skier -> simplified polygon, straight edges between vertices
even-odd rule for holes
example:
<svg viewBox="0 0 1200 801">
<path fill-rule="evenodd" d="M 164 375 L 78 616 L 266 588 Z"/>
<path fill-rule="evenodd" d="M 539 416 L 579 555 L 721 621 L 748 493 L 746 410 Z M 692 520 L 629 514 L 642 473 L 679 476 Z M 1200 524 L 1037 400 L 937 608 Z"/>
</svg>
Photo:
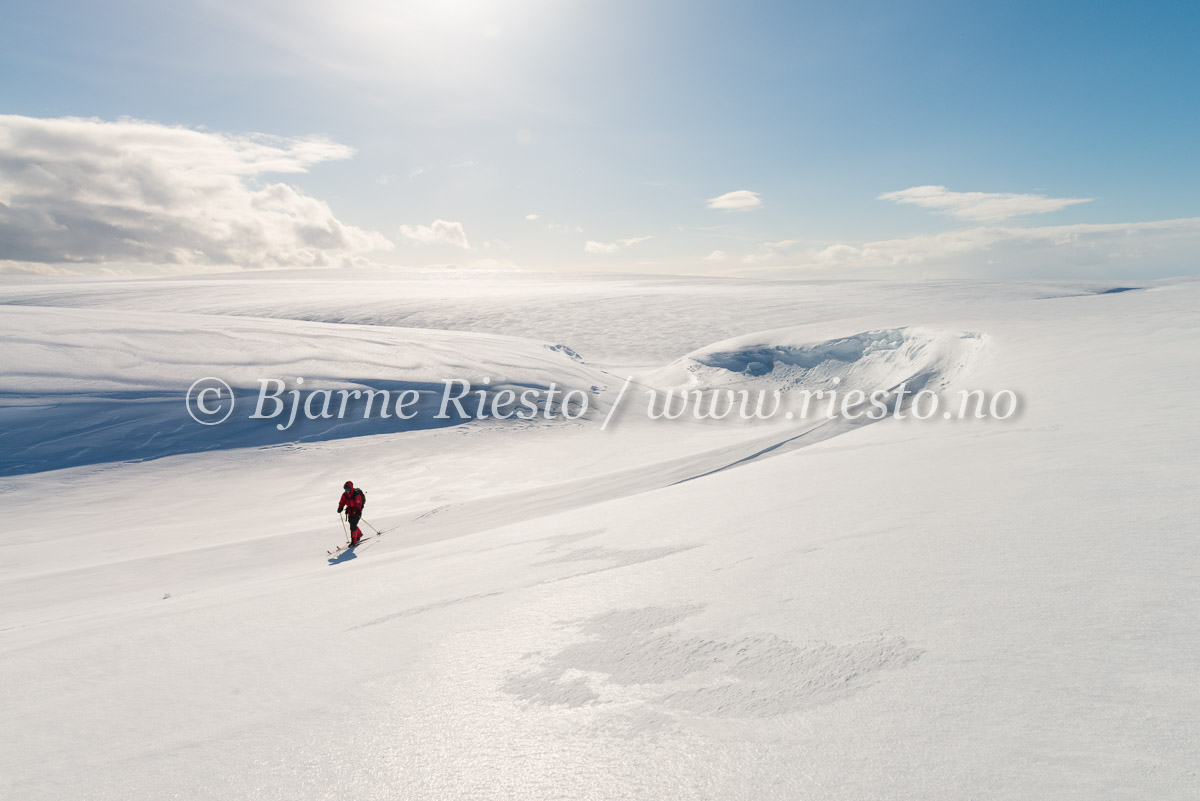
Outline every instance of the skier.
<svg viewBox="0 0 1200 801">
<path fill-rule="evenodd" d="M 352 547 L 358 544 L 362 534 L 358 526 L 365 503 L 365 495 L 361 489 L 356 489 L 351 481 L 346 481 L 344 485 L 344 492 L 341 497 L 337 510 L 340 515 L 345 508 L 350 529 L 351 543 Z"/>
</svg>

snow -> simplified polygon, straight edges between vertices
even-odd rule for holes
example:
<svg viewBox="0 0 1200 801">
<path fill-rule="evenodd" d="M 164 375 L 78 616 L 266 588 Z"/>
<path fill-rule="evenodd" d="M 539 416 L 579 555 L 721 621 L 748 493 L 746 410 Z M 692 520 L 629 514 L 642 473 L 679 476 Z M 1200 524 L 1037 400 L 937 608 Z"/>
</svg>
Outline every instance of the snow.
<svg viewBox="0 0 1200 801">
<path fill-rule="evenodd" d="M 856 388 L 866 392 L 876 389 L 892 389 L 902 385 L 915 392 L 932 383 L 948 384 L 958 372 L 966 368 L 984 345 L 984 336 L 975 332 L 939 331 L 913 327 L 874 330 L 812 342 L 803 341 L 810 329 L 778 329 L 722 341 L 697 350 L 645 378 L 653 385 L 711 389 L 733 387 L 759 390 L 769 388 L 785 391 Z"/>
<path fill-rule="evenodd" d="M 623 798 L 745 799 L 1184 798 L 1195 794 L 1200 733 L 1200 659 L 1196 471 L 1200 283 L 971 282 L 787 282 L 532 275 L 380 274 L 359 272 L 118 281 L 4 279 L 0 286 L 0 513 L 8 523 L 0 569 L 1 796 L 24 799 Z M 445 378 L 490 376 L 496 385 L 584 388 L 595 405 L 582 420 L 325 423 L 281 432 L 259 420 L 202 428 L 187 418 L 182 398 L 190 382 L 208 374 L 249 392 L 261 376 L 298 376 L 333 387 L 430 387 Z M 838 386 L 1013 389 L 1022 410 L 1011 420 L 647 420 L 647 388 L 824 388 Z M 333 511 L 346 478 L 368 489 L 367 520 L 386 532 L 350 554 L 325 555 L 344 538 Z M 635 377 L 612 427 L 599 430 L 626 377 Z"/>
</svg>

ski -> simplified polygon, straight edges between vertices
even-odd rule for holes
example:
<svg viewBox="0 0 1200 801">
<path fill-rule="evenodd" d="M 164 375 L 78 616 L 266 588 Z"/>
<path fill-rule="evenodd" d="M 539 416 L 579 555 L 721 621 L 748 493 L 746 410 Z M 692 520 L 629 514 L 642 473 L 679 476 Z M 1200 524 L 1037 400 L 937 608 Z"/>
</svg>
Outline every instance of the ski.
<svg viewBox="0 0 1200 801">
<path fill-rule="evenodd" d="M 381 533 L 362 537 L 359 542 L 353 545 L 348 543 L 332 550 L 328 550 L 327 553 L 331 555 L 336 554 L 353 547 L 356 547 L 367 541 L 377 538 L 382 535 Z"/>
</svg>

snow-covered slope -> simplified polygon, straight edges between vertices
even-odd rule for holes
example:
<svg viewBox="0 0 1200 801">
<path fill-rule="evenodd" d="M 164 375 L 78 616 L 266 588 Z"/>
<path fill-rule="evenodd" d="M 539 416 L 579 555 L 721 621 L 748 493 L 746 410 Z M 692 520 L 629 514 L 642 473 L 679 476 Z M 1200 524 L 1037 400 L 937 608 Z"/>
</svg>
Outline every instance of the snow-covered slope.
<svg viewBox="0 0 1200 801">
<path fill-rule="evenodd" d="M 492 333 L 567 344 L 588 359 L 658 366 L 711 343 L 755 331 L 823 322 L 834 322 L 901 309 L 952 311 L 985 298 L 996 301 L 1077 296 L 1124 290 L 1141 284 L 1089 281 L 1021 282 L 936 281 L 903 283 L 751 280 L 518 273 L 476 273 L 472 271 L 338 271 L 146 280 L 54 280 L 35 282 L 13 278 L 0 284 L 0 304 L 213 314 Z"/>
<path fill-rule="evenodd" d="M 120 282 L 23 281 L 0 285 L 2 437 L 7 443 L 0 512 L 8 523 L 0 569 L 0 720 L 9 736 L 0 760 L 0 793 L 12 798 L 706 798 L 1186 798 L 1193 792 L 1200 717 L 1196 452 L 1200 283 L 1178 282 L 1104 295 L 1117 285 L 812 284 L 538 277 L 329 281 L 321 276 Z M 181 393 L 207 371 L 248 387 L 264 372 L 347 386 L 413 386 L 480 372 L 513 386 L 559 382 L 592 392 L 597 408 L 582 420 L 472 421 L 442 427 L 317 430 L 268 442 L 255 426 L 204 431 L 187 420 Z M 890 387 L 903 381 L 1018 393 L 1022 411 L 1012 420 L 789 420 L 733 425 L 646 419 L 646 392 L 671 388 L 825 388 Z M 349 554 L 325 555 L 343 536 L 333 512 L 345 478 L 368 488 L 367 520 L 386 532 Z M 612 426 L 599 428 L 630 372 L 636 377 Z M 120 411 L 113 427 L 94 424 L 98 403 Z M 154 408 L 150 441 L 136 427 L 145 407 Z"/>
<path fill-rule="evenodd" d="M 455 424 L 458 416 L 438 416 L 448 377 L 488 386 L 491 391 L 557 387 L 597 395 L 610 377 L 583 365 L 570 351 L 558 346 L 497 335 L 149 312 L 127 312 L 19 306 L 6 309 L 0 320 L 6 346 L 0 358 L 0 392 L 5 398 L 1 436 L 0 475 L 214 449 L 330 439 Z M 232 386 L 242 406 L 256 407 L 262 379 L 286 382 L 279 425 L 238 416 L 216 427 L 200 426 L 181 412 L 182 400 L 193 381 L 212 376 Z M 302 408 L 291 426 L 287 391 L 312 388 L 419 392 L 420 400 L 404 410 L 413 418 L 369 416 L 360 402 L 332 422 L 307 420 Z M 266 415 L 278 408 L 273 402 L 262 405 Z M 328 413 L 338 415 L 336 396 Z"/>
</svg>

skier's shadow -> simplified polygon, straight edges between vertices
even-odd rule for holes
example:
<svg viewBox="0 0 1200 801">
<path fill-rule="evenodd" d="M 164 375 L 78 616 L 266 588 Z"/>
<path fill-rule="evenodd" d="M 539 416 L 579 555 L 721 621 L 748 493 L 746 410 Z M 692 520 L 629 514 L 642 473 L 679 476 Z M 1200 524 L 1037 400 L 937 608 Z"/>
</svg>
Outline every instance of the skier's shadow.
<svg viewBox="0 0 1200 801">
<path fill-rule="evenodd" d="M 331 566 L 340 564 L 357 558 L 356 556 L 355 549 L 347 548 L 328 560 L 328 562 Z"/>
</svg>

